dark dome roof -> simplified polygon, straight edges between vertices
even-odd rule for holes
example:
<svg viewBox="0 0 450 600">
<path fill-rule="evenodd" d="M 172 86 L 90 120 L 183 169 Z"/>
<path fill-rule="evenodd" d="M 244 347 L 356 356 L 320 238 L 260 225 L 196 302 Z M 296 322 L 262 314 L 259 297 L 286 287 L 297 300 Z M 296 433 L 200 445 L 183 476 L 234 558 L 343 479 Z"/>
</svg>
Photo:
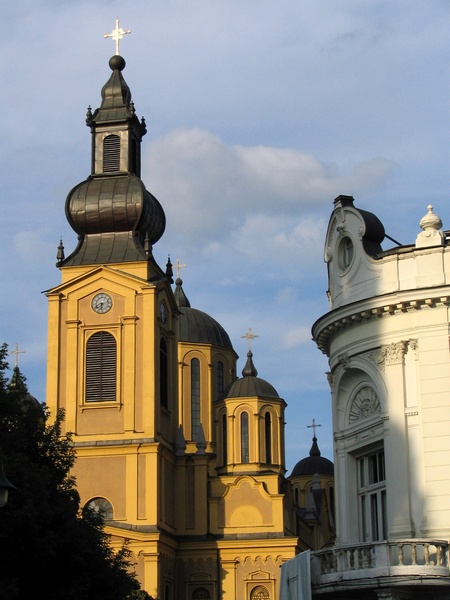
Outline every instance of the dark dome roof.
<svg viewBox="0 0 450 600">
<path fill-rule="evenodd" d="M 180 325 L 180 341 L 184 342 L 203 343 L 210 344 L 229 349 L 233 349 L 229 336 L 223 327 L 213 318 L 204 312 L 194 308 L 188 307 L 179 308 L 181 314 L 179 319 Z"/>
<path fill-rule="evenodd" d="M 176 280 L 176 288 L 174 294 L 176 302 L 181 314 L 179 319 L 180 329 L 180 341 L 184 342 L 201 343 L 210 344 L 224 348 L 233 349 L 229 336 L 223 327 L 214 319 L 206 313 L 197 309 L 191 307 L 190 303 L 182 288 L 182 280 L 178 277 Z"/>
<path fill-rule="evenodd" d="M 313 436 L 313 441 L 309 456 L 299 461 L 295 466 L 289 478 L 305 475 L 313 475 L 317 473 L 320 475 L 334 475 L 334 465 L 329 459 L 322 457 L 317 444 L 317 438 Z"/>
<path fill-rule="evenodd" d="M 263 379 L 257 377 L 257 371 L 252 360 L 252 353 L 250 350 L 247 354 L 247 362 L 242 372 L 243 377 L 233 382 L 225 392 L 225 398 L 229 398 L 250 397 L 254 396 L 272 398 L 279 398 L 278 393 L 272 385 Z"/>
</svg>

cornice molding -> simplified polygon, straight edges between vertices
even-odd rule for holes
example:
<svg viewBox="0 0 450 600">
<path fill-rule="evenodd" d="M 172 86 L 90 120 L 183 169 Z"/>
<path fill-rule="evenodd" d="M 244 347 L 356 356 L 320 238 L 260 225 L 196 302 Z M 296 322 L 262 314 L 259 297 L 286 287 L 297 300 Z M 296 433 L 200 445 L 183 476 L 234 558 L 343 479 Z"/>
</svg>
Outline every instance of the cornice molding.
<svg viewBox="0 0 450 600">
<path fill-rule="evenodd" d="M 354 312 L 348 312 L 351 307 L 347 305 L 336 310 L 335 318 L 333 320 L 333 311 L 329 313 L 317 321 L 313 330 L 314 340 L 321 351 L 329 357 L 330 345 L 334 337 L 348 329 L 363 322 L 367 322 L 382 318 L 385 318 L 424 309 L 430 309 L 450 305 L 450 296 L 435 295 L 437 296 L 429 296 L 419 299 L 415 298 L 407 301 L 394 301 L 371 308 L 362 309 L 357 310 L 357 306 L 354 307 Z M 319 322 L 323 320 L 323 327 Z M 342 316 L 338 316 L 340 312 Z M 362 303 L 357 303 L 361 306 Z M 314 330 L 317 329 L 317 334 Z"/>
</svg>

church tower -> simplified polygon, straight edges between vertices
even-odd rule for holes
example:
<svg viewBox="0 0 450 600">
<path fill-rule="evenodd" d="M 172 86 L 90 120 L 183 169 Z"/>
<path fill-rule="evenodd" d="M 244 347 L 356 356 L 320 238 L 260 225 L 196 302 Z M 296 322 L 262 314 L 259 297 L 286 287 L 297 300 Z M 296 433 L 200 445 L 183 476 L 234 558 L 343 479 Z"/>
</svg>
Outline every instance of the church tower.
<svg viewBox="0 0 450 600">
<path fill-rule="evenodd" d="M 171 265 L 165 273 L 154 260 L 152 247 L 165 231 L 165 215 L 160 203 L 146 188 L 140 177 L 140 144 L 146 131 L 145 122 L 137 117 L 129 88 L 122 74 L 126 60 L 116 54 L 110 60 L 111 75 L 102 90 L 102 106 L 93 112 L 88 108 L 87 122 L 92 134 L 92 170 L 90 176 L 71 190 L 66 199 L 66 217 L 78 236 L 78 245 L 66 259 L 61 242 L 58 252 L 58 266 L 62 275 L 62 284 L 48 291 L 49 319 L 47 405 L 54 415 L 58 409 L 65 409 L 65 429 L 72 432 L 77 454 L 75 476 L 82 501 L 101 508 L 109 516 L 132 527 L 146 527 L 156 532 L 161 528 L 170 531 L 174 526 L 171 504 L 164 501 L 168 494 L 172 495 L 174 480 L 173 455 L 167 450 L 175 444 L 178 430 L 177 377 L 176 364 L 178 311 L 171 288 Z"/>
</svg>

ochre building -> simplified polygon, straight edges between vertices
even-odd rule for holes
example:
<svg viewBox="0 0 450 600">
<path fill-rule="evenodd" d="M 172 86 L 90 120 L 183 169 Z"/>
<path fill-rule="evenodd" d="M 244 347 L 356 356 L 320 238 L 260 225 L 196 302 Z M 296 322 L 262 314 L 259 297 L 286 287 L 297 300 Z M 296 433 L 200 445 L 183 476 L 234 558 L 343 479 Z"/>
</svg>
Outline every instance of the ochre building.
<svg viewBox="0 0 450 600">
<path fill-rule="evenodd" d="M 165 231 L 164 208 L 141 181 L 141 141 L 146 131 L 145 121 L 137 117 L 129 88 L 122 75 L 126 61 L 117 54 L 110 59 L 111 76 L 102 89 L 101 107 L 86 114 L 92 137 L 92 173 L 68 193 L 65 209 L 68 221 L 78 236 L 76 248 L 66 257 L 62 243 L 57 254 L 62 283 L 47 292 L 49 309 L 47 404 L 54 415 L 59 408 L 65 409 L 65 430 L 72 433 L 78 457 L 74 471 L 82 504 L 103 511 L 113 546 L 119 547 L 128 539 L 142 587 L 160 600 L 278 600 L 281 565 L 304 549 L 325 547 L 334 541 L 332 463 L 321 457 L 315 437 L 310 455 L 286 478 L 284 439 L 285 402 L 268 382 L 258 376 L 250 349 L 241 375 L 236 373 L 237 355 L 224 328 L 214 318 L 191 306 L 179 276 L 174 283 L 170 260 L 162 269 L 154 259 L 152 250 Z"/>
</svg>

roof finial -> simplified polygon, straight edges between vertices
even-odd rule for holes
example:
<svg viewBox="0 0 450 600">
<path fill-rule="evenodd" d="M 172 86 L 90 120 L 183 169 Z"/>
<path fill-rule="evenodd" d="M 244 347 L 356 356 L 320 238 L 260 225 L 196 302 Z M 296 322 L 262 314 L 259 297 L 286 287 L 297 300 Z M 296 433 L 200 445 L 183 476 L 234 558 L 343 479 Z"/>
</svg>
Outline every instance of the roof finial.
<svg viewBox="0 0 450 600">
<path fill-rule="evenodd" d="M 249 327 L 247 332 L 246 334 L 241 336 L 241 338 L 249 340 L 248 341 L 248 348 L 250 352 L 251 350 L 252 339 L 259 338 L 259 335 L 253 333 L 251 327 Z"/>
<path fill-rule="evenodd" d="M 10 351 L 7 353 L 12 354 L 16 355 L 15 356 L 15 368 L 19 367 L 18 366 L 18 355 L 21 353 L 25 353 L 27 352 L 23 350 L 19 350 L 19 347 L 17 342 L 15 345 L 15 350 Z"/>
<path fill-rule="evenodd" d="M 177 271 L 177 278 L 180 278 L 180 274 L 181 270 L 182 267 L 186 267 L 188 265 L 180 263 L 180 261 L 178 257 L 177 256 L 177 261 L 176 265 Z"/>
<path fill-rule="evenodd" d="M 321 424 L 316 424 L 315 420 L 313 417 L 312 424 L 307 426 L 307 428 L 313 428 L 313 437 L 316 438 L 316 428 L 321 426 Z"/>
<path fill-rule="evenodd" d="M 104 34 L 104 38 L 106 38 L 110 37 L 114 40 L 116 45 L 116 49 L 115 54 L 119 56 L 119 42 L 123 37 L 124 35 L 132 33 L 131 32 L 131 30 L 124 30 L 123 28 L 119 27 L 119 20 L 120 19 L 116 18 L 116 27 L 112 32 L 108 34 Z"/>
</svg>

